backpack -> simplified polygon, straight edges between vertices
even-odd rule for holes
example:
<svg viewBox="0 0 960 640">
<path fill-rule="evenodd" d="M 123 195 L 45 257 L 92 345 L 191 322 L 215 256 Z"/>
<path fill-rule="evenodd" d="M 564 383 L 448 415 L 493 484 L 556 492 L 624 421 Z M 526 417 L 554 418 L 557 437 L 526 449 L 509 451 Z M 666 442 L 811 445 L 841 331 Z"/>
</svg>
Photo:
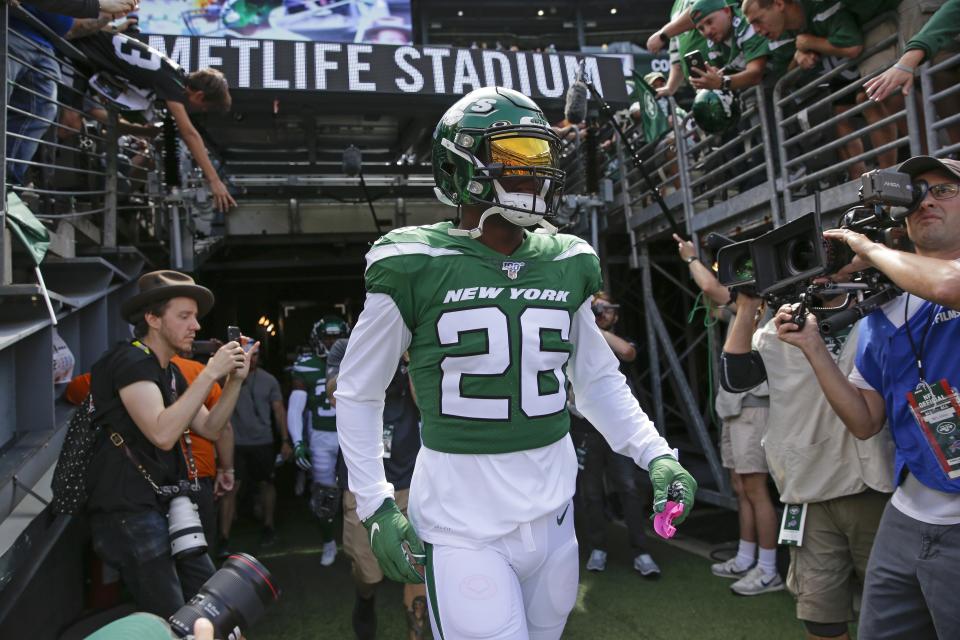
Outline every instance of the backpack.
<svg viewBox="0 0 960 640">
<path fill-rule="evenodd" d="M 58 459 L 51 484 L 53 493 L 52 508 L 56 514 L 75 515 L 81 513 L 88 499 L 88 492 L 86 484 L 86 472 L 93 455 L 95 446 L 103 430 L 102 425 L 95 423 L 93 419 L 95 412 L 91 394 L 88 394 L 71 418 Z"/>
</svg>

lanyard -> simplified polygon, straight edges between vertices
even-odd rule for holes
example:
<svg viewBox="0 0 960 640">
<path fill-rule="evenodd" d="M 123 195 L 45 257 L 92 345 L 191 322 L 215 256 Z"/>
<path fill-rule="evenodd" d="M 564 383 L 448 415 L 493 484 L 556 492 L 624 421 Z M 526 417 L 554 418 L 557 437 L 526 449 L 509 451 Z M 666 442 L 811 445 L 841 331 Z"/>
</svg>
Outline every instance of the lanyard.
<svg viewBox="0 0 960 640">
<path fill-rule="evenodd" d="M 907 292 L 904 314 L 904 325 L 909 342 L 916 361 L 921 385 L 926 383 L 926 379 L 922 359 L 923 352 L 929 332 L 934 323 L 936 316 L 934 307 L 931 308 L 930 320 L 926 325 L 921 335 L 920 341 L 919 350 L 914 342 L 909 324 L 909 310 L 910 294 Z"/>
</svg>

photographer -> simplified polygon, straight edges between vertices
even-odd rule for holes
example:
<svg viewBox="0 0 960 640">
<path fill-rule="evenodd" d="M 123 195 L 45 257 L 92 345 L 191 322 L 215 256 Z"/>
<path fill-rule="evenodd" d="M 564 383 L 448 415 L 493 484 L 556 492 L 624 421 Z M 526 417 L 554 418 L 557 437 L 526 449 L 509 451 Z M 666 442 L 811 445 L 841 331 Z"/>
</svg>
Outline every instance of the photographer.
<svg viewBox="0 0 960 640">
<path fill-rule="evenodd" d="M 92 366 L 91 391 L 96 409 L 95 422 L 104 425 L 103 435 L 96 444 L 87 470 L 88 504 L 94 550 L 103 561 L 119 571 L 139 610 L 166 617 L 172 615 L 215 571 L 209 557 L 203 553 L 173 559 L 166 513 L 171 500 L 190 496 L 199 489 L 197 467 L 187 429 L 210 440 L 218 439 L 234 408 L 242 382 L 248 372 L 250 357 L 259 348 L 256 343 L 247 354 L 238 342 L 230 342 L 220 348 L 190 386 L 171 359 L 178 352 L 189 351 L 199 327 L 198 320 L 214 305 L 213 293 L 177 271 L 155 271 L 139 278 L 139 292 L 120 306 L 123 317 L 134 326 L 135 341 L 118 343 Z M 209 411 L 202 405 L 216 379 L 226 378 L 220 401 Z"/>
<path fill-rule="evenodd" d="M 824 231 L 824 237 L 845 242 L 858 255 L 847 270 L 879 269 L 906 293 L 863 319 L 854 370 L 838 368 L 824 348 L 813 321 L 798 330 L 789 307 L 782 307 L 775 320 L 782 341 L 799 347 L 809 361 L 827 399 L 848 430 L 859 439 L 874 439 L 883 433 L 886 420 L 896 448 L 894 475 L 897 487 L 880 523 L 867 571 L 859 627 L 864 638 L 960 638 L 960 622 L 949 586 L 960 578 L 960 465 L 956 438 L 957 398 L 955 386 L 960 378 L 956 349 L 960 335 L 960 264 L 960 162 L 921 156 L 909 159 L 898 168 L 912 177 L 916 201 L 906 218 L 907 234 L 915 245 L 916 255 L 894 250 L 847 229 Z"/>
<path fill-rule="evenodd" d="M 768 487 L 768 469 L 762 443 L 767 427 L 769 408 L 768 388 L 763 382 L 755 388 L 738 393 L 732 393 L 723 388 L 716 391 L 715 409 L 722 422 L 720 446 L 722 464 L 730 473 L 731 485 L 736 495 L 740 537 L 736 555 L 725 561 L 710 565 L 713 575 L 736 580 L 730 590 L 739 595 L 750 596 L 782 590 L 783 585 L 776 568 L 777 515 Z M 678 244 L 679 257 L 687 264 L 692 278 L 710 302 L 709 308 L 728 324 L 728 333 L 732 325 L 733 296 L 728 288 L 720 284 L 713 271 L 699 260 L 694 243 L 674 234 L 673 238 Z M 776 574 L 777 580 L 764 580 Z"/>
<path fill-rule="evenodd" d="M 721 368 L 721 384 L 730 392 L 744 391 L 767 379 L 770 403 L 767 431 L 763 441 L 768 466 L 786 509 L 780 543 L 791 545 L 787 586 L 797 599 L 797 615 L 811 638 L 848 638 L 847 623 L 855 618 L 853 608 L 859 581 L 863 578 L 880 517 L 891 490 L 889 438 L 882 433 L 864 443 L 841 429 L 840 421 L 816 384 L 814 372 L 799 350 L 779 340 L 773 319 L 754 332 L 754 320 L 763 300 L 740 291 L 737 297 L 737 314 L 725 344 Z M 839 370 L 851 371 L 857 340 L 857 327 L 822 340 L 823 352 Z"/>
</svg>

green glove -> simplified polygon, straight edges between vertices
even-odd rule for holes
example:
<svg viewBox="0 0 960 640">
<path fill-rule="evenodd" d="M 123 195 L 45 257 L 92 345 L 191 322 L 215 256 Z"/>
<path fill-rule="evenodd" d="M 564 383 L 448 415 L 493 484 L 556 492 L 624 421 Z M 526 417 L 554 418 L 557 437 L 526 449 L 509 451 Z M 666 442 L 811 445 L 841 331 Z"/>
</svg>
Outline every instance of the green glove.
<svg viewBox="0 0 960 640">
<path fill-rule="evenodd" d="M 301 441 L 296 444 L 294 451 L 294 460 L 297 467 L 305 471 L 309 471 L 311 468 L 311 455 L 309 447 L 304 441 Z"/>
<path fill-rule="evenodd" d="M 393 499 L 387 498 L 375 513 L 363 522 L 369 534 L 370 546 L 385 576 L 394 581 L 404 583 L 424 583 L 424 568 L 426 556 L 423 544 L 410 524 L 401 512 Z"/>
<path fill-rule="evenodd" d="M 685 506 L 682 514 L 674 520 L 674 524 L 680 524 L 686 519 L 693 507 L 697 484 L 696 480 L 670 455 L 664 455 L 651 460 L 648 469 L 654 491 L 653 500 L 653 507 L 654 513 L 663 512 L 668 499 L 681 503 Z"/>
</svg>

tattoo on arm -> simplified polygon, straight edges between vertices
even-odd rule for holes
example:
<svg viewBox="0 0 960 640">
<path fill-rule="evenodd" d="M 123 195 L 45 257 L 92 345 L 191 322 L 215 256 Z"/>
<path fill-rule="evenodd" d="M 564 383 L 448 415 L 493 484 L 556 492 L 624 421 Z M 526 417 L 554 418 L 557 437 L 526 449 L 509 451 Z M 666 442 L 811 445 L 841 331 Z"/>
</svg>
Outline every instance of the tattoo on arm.
<svg viewBox="0 0 960 640">
<path fill-rule="evenodd" d="M 66 37 L 69 40 L 77 39 L 94 34 L 99 31 L 111 21 L 111 16 L 107 14 L 103 14 L 97 18 L 81 19 L 75 19 Z"/>
</svg>

